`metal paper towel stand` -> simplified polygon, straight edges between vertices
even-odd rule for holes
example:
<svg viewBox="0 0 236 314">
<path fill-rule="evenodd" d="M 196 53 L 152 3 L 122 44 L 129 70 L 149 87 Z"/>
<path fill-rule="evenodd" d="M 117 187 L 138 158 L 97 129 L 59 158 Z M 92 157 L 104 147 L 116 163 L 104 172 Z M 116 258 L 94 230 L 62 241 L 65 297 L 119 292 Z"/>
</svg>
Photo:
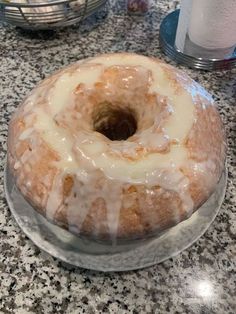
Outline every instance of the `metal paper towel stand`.
<svg viewBox="0 0 236 314">
<path fill-rule="evenodd" d="M 163 20 L 160 26 L 160 33 L 159 37 L 160 45 L 165 54 L 175 61 L 193 68 L 205 70 L 220 70 L 231 69 L 236 67 L 236 47 L 232 54 L 225 59 L 218 59 L 194 57 L 194 56 L 186 54 L 178 50 L 175 45 L 176 32 L 178 23 L 179 15 L 180 10 L 175 10 L 166 16 Z"/>
</svg>

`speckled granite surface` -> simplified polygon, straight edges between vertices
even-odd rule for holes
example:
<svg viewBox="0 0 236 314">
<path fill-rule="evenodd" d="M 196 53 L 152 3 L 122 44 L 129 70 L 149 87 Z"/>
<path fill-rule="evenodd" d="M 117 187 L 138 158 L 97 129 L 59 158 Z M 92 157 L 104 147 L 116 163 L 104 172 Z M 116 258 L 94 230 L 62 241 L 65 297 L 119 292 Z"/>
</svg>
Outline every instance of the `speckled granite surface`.
<svg viewBox="0 0 236 314">
<path fill-rule="evenodd" d="M 235 142 L 236 132 L 235 120 L 236 110 L 236 88 L 235 83 L 236 71 L 208 73 L 185 69 L 190 76 L 198 81 L 213 95 L 220 110 L 228 135 L 228 153 L 229 175 L 226 198 L 218 216 L 204 236 L 188 249 L 176 257 L 156 266 L 138 271 L 104 274 L 70 267 L 42 252 L 27 239 L 16 224 L 11 215 L 6 202 L 3 189 L 3 169 L 9 118 L 17 105 L 36 83 L 55 70 L 76 60 L 102 52 L 119 51 L 133 51 L 159 57 L 173 64 L 160 52 L 158 40 L 158 30 L 161 19 L 177 5 L 178 1 L 157 1 L 158 5 L 153 7 L 147 17 L 136 20 L 125 15 L 124 3 L 120 1 L 111 7 L 107 17 L 103 12 L 83 24 L 80 30 L 74 27 L 56 32 L 40 33 L 36 35 L 26 33 L 13 28 L 0 26 L 0 93 L 1 97 L 0 126 L 0 175 L 0 313 L 144 313 L 219 313 L 236 313 L 235 287 L 236 251 L 235 243 L 236 233 L 235 208 L 236 198 L 235 182 L 236 150 Z"/>
</svg>

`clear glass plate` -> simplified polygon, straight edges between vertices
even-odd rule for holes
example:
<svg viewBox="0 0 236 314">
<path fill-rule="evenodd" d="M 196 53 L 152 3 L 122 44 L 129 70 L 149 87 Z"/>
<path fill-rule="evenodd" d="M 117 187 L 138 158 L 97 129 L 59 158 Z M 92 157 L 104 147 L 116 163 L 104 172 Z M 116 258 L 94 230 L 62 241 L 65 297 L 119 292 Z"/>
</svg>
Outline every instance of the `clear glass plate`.
<svg viewBox="0 0 236 314">
<path fill-rule="evenodd" d="M 38 247 L 55 257 L 67 263 L 84 268 L 102 271 L 125 271 L 147 267 L 161 262 L 178 254 L 199 239 L 207 229 L 215 218 L 223 201 L 225 193 L 227 180 L 227 170 L 225 169 L 217 186 L 215 191 L 203 206 L 188 219 L 158 236 L 140 241 L 123 243 L 118 243 L 115 245 L 111 245 L 97 242 L 78 237 L 47 221 L 44 217 L 37 213 L 27 201 L 23 197 L 16 187 L 12 175 L 6 166 L 5 175 L 5 189 L 7 201 L 12 214 L 22 230 Z"/>
</svg>

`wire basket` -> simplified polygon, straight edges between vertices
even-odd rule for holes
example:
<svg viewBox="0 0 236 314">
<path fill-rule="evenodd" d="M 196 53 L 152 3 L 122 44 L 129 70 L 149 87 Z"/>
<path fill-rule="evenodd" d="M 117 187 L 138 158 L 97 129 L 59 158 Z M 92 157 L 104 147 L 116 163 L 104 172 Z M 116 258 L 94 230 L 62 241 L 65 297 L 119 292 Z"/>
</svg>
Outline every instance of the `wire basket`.
<svg viewBox="0 0 236 314">
<path fill-rule="evenodd" d="M 34 30 L 53 29 L 58 27 L 62 27 L 81 22 L 85 18 L 94 13 L 105 4 L 108 0 L 13 0 L 14 2 L 7 0 L 0 0 L 0 21 L 2 21 L 22 28 Z"/>
</svg>

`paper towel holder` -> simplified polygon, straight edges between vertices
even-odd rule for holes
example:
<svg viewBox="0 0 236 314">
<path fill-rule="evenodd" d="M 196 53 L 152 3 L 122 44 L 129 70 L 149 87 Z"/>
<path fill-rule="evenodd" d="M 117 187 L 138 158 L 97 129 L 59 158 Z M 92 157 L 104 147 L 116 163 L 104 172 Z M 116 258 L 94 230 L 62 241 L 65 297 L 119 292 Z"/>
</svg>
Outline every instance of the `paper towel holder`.
<svg viewBox="0 0 236 314">
<path fill-rule="evenodd" d="M 160 46 L 164 53 L 170 58 L 178 63 L 183 64 L 189 67 L 197 69 L 208 70 L 220 70 L 231 69 L 236 67 L 236 47 L 234 50 L 227 58 L 223 59 L 204 58 L 192 56 L 182 52 L 177 49 L 175 45 L 176 33 L 178 22 L 180 10 L 179 9 L 172 12 L 165 17 L 162 22 L 160 26 L 160 31 L 159 36 Z"/>
</svg>

